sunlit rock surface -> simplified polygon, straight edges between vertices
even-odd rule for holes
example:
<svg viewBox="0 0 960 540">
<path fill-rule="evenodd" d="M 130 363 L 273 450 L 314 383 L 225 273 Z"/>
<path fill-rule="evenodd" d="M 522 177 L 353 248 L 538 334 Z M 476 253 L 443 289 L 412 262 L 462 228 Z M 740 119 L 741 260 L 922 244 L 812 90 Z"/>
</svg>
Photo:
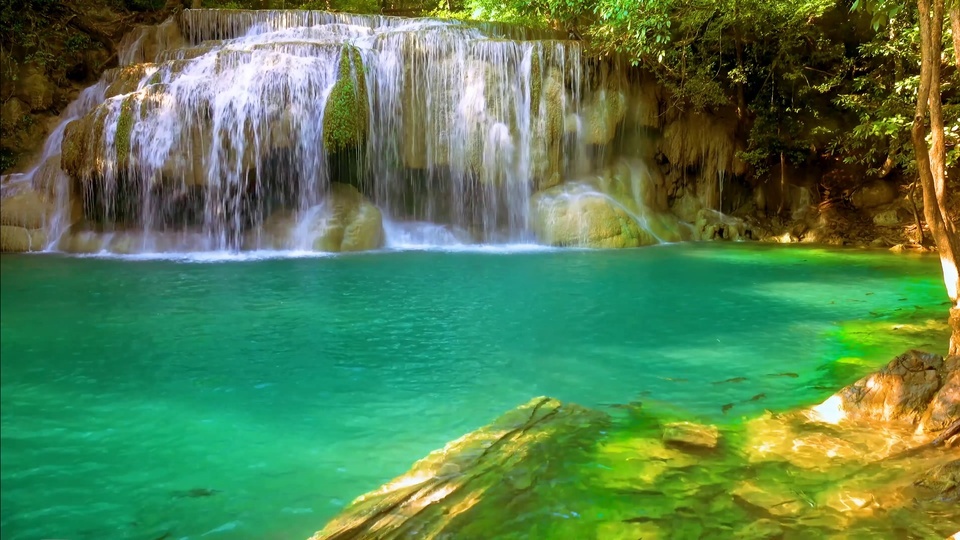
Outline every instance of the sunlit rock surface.
<svg viewBox="0 0 960 540">
<path fill-rule="evenodd" d="M 543 488 L 542 483 L 551 480 L 557 469 L 577 459 L 577 454 L 596 437 L 606 422 L 605 414 L 547 398 L 537 398 L 499 418 L 493 423 L 446 445 L 415 464 L 409 472 L 375 491 L 359 497 L 312 539 L 439 537 L 476 538 L 510 529 L 505 525 L 517 517 L 506 509 L 521 509 L 529 494 Z"/>
<path fill-rule="evenodd" d="M 957 359 L 909 351 L 883 369 L 836 393 L 834 400 L 845 404 L 846 417 L 827 421 L 812 409 L 766 414 L 758 418 L 716 426 L 683 420 L 675 406 L 634 403 L 620 407 L 613 417 L 541 397 L 418 462 L 410 472 L 378 490 L 359 498 L 314 538 L 394 538 L 398 537 L 477 538 L 730 538 L 749 539 L 810 538 L 946 538 L 960 529 L 957 434 L 948 427 L 932 432 L 927 415 L 956 419 L 957 398 L 953 385 Z"/>
</svg>

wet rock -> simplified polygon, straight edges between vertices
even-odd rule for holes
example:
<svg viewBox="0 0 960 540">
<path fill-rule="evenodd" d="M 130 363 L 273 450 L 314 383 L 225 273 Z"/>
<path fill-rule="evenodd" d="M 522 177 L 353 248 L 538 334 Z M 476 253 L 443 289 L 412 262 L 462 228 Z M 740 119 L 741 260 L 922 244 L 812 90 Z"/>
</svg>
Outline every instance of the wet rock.
<svg viewBox="0 0 960 540">
<path fill-rule="evenodd" d="M 383 246 L 384 236 L 381 213 L 378 208 L 368 201 L 354 187 L 344 184 L 333 184 L 329 195 L 323 204 L 323 209 L 310 226 L 316 237 L 313 242 L 313 248 L 318 251 L 348 252 L 376 249 Z"/>
<path fill-rule="evenodd" d="M 13 253 L 19 253 L 42 250 L 46 243 L 46 235 L 44 231 L 39 229 L 30 230 L 22 227 L 3 225 L 0 228 L 0 252 Z"/>
<path fill-rule="evenodd" d="M 925 473 L 914 483 L 929 490 L 938 498 L 942 501 L 949 502 L 960 502 L 960 459 L 932 468 Z"/>
<path fill-rule="evenodd" d="M 663 443 L 684 446 L 689 446 L 709 449 L 713 449 L 717 447 L 719 439 L 719 431 L 717 427 L 712 425 L 708 426 L 689 422 L 679 422 L 665 425 L 663 431 Z"/>
<path fill-rule="evenodd" d="M 31 229 L 38 229 L 44 226 L 46 220 L 53 212 L 52 206 L 41 197 L 37 192 L 30 190 L 25 190 L 10 197 L 0 200 L 0 225 L 16 226 Z"/>
<path fill-rule="evenodd" d="M 641 489 L 646 486 L 655 484 L 664 474 L 673 469 L 683 469 L 696 465 L 697 457 L 678 449 L 669 447 L 660 439 L 645 437 L 618 440 L 606 440 L 597 448 L 597 461 L 602 467 L 598 473 L 597 481 L 607 489 Z"/>
<path fill-rule="evenodd" d="M 563 464 L 592 443 L 607 421 L 607 416 L 599 412 L 541 397 L 505 414 L 489 425 L 452 442 L 417 462 L 409 472 L 374 491 L 359 497 L 312 539 L 381 538 L 488 538 L 497 537 L 510 518 L 503 509 L 533 495 L 538 485 L 552 492 L 550 470 Z M 501 479 L 519 468 L 529 469 L 532 479 L 516 486 Z"/>
<path fill-rule="evenodd" d="M 531 201 L 532 228 L 540 241 L 548 245 L 601 248 L 623 248 L 657 244 L 657 239 L 647 231 L 613 198 L 584 186 L 561 185 L 536 194 Z"/>
<path fill-rule="evenodd" d="M 754 238 L 754 236 L 750 228 L 743 220 L 708 209 L 702 209 L 698 212 L 694 228 L 694 238 L 700 240 L 729 240 L 736 241 Z"/>
<path fill-rule="evenodd" d="M 913 350 L 897 357 L 882 369 L 863 378 L 842 390 L 812 410 L 814 418 L 833 423 L 845 420 L 892 422 L 916 426 L 924 419 L 931 429 L 948 424 L 949 415 L 957 411 L 957 363 L 954 359 L 947 363 L 938 355 Z M 945 387 L 943 394 L 937 395 Z"/>
<path fill-rule="evenodd" d="M 951 356 L 944 359 L 942 379 L 943 383 L 941 387 L 929 402 L 926 410 L 920 420 L 919 429 L 924 432 L 933 433 L 938 433 L 946 429 L 954 422 L 960 419 L 960 356 Z"/>
<path fill-rule="evenodd" d="M 771 519 L 759 519 L 737 530 L 733 538 L 740 540 L 764 540 L 782 537 L 784 531 L 781 525 L 777 522 Z"/>
<path fill-rule="evenodd" d="M 734 498 L 743 506 L 764 511 L 773 516 L 792 516 L 797 514 L 805 508 L 806 504 L 798 495 L 781 485 L 768 483 L 764 485 L 759 485 L 752 481 L 743 481 L 730 492 Z"/>
</svg>

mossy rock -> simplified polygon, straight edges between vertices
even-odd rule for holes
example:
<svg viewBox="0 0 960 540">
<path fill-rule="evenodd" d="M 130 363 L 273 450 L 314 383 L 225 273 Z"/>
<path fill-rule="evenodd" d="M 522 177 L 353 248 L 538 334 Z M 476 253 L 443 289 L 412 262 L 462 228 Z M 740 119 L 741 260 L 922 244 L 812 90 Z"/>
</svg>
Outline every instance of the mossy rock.
<svg viewBox="0 0 960 540">
<path fill-rule="evenodd" d="M 137 90 L 140 83 L 146 75 L 147 68 L 156 67 L 151 64 L 138 64 L 131 66 L 116 68 L 109 76 L 113 77 L 112 81 L 105 91 L 105 98 L 109 99 L 113 97 L 130 93 Z"/>
<path fill-rule="evenodd" d="M 359 51 L 354 47 L 345 46 L 341 53 L 338 78 L 327 100 L 323 121 L 323 144 L 328 152 L 336 152 L 348 147 L 360 146 L 366 138 L 369 114 L 369 105 L 363 64 Z"/>
<path fill-rule="evenodd" d="M 0 252 L 11 253 L 19 253 L 42 250 L 46 243 L 46 235 L 44 230 L 40 229 L 28 229 L 16 226 L 0 225 Z"/>
<path fill-rule="evenodd" d="M 131 136 L 136 117 L 134 113 L 136 102 L 136 96 L 129 96 L 124 98 L 122 103 L 119 117 L 117 121 L 115 136 L 114 140 L 116 148 L 117 162 L 120 167 L 125 167 L 129 165 L 131 149 Z M 137 111 L 140 112 L 138 107 Z"/>
</svg>

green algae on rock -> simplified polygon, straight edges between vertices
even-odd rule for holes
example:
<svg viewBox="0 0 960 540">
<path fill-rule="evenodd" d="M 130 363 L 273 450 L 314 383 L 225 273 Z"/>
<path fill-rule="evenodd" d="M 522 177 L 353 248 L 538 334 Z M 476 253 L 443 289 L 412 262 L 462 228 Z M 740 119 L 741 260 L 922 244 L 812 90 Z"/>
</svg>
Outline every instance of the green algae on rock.
<svg viewBox="0 0 960 540">
<path fill-rule="evenodd" d="M 365 139 L 368 125 L 369 107 L 364 67 L 359 50 L 352 46 L 344 46 L 340 54 L 338 78 L 328 96 L 323 119 L 323 143 L 328 152 L 336 152 L 348 147 L 359 146 Z"/>
</svg>

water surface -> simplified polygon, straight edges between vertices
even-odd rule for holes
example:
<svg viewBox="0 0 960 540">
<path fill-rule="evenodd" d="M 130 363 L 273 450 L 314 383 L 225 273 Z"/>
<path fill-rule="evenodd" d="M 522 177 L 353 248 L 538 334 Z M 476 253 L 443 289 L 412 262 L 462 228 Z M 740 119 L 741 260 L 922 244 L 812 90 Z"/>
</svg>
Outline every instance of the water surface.
<svg viewBox="0 0 960 540">
<path fill-rule="evenodd" d="M 70 538 L 305 538 L 356 496 L 400 474 L 421 456 L 536 395 L 546 395 L 598 408 L 641 399 L 669 403 L 703 419 L 717 422 L 812 403 L 909 346 L 943 349 L 947 334 L 931 320 L 947 308 L 937 260 L 876 252 L 741 245 L 674 245 L 637 250 L 510 253 L 386 252 L 348 256 L 215 262 L 16 256 L 0 257 L 0 313 L 2 537 L 13 539 Z M 849 329 L 895 336 L 860 347 Z M 885 331 L 900 321 L 926 330 L 898 335 Z"/>
</svg>

